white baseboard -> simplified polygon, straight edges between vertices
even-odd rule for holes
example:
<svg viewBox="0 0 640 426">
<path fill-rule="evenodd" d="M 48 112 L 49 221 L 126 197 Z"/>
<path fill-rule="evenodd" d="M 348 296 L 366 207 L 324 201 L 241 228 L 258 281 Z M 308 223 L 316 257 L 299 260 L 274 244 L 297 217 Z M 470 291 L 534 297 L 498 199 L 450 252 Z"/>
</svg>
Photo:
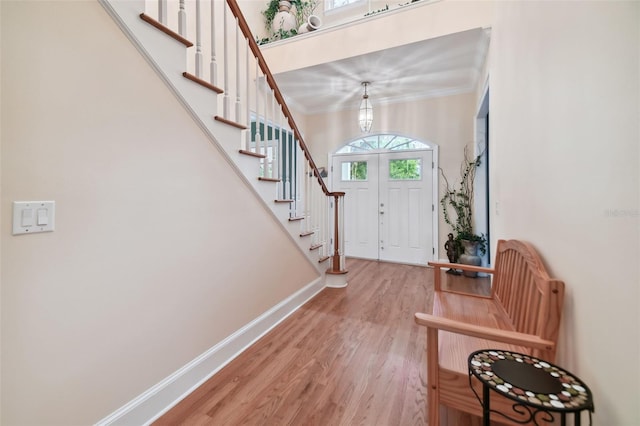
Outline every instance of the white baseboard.
<svg viewBox="0 0 640 426">
<path fill-rule="evenodd" d="M 118 425 L 147 425 L 153 422 L 187 396 L 222 368 L 323 289 L 325 285 L 323 277 L 319 277 L 315 280 L 297 292 L 237 331 L 131 401 L 96 423 L 97 426 Z"/>
</svg>

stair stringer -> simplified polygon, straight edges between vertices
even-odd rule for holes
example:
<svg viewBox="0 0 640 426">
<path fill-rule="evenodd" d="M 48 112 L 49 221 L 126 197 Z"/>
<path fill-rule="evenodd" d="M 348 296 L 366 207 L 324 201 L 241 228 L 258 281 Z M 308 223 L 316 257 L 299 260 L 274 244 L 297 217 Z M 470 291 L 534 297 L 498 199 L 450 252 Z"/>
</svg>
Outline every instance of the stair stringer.
<svg viewBox="0 0 640 426">
<path fill-rule="evenodd" d="M 105 9 L 173 93 L 233 169 L 262 202 L 267 211 L 278 223 L 322 277 L 323 282 L 326 282 L 326 263 L 319 263 L 318 250 L 310 250 L 308 239 L 300 237 L 300 223 L 289 221 L 289 205 L 274 202 L 277 198 L 276 183 L 261 181 L 257 178 L 258 159 L 240 153 L 243 131 L 227 124 L 214 120 L 218 105 L 217 94 L 183 77 L 186 65 L 187 51 L 183 44 L 153 27 L 141 19 L 140 15 L 145 9 L 145 0 L 99 0 Z"/>
</svg>

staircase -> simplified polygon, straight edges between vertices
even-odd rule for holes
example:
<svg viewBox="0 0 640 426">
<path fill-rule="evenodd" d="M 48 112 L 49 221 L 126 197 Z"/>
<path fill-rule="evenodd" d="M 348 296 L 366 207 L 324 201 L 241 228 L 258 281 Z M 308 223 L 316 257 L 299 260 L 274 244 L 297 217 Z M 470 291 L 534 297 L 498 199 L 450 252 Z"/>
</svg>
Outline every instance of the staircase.
<svg viewBox="0 0 640 426">
<path fill-rule="evenodd" d="M 196 0 L 173 2 L 165 0 L 99 0 L 104 7 L 164 81 L 229 163 L 262 200 L 300 249 L 315 266 L 329 287 L 346 287 L 346 272 L 344 256 L 343 207 L 344 193 L 328 191 L 286 103 L 235 0 Z M 153 3 L 152 11 L 144 8 Z"/>
</svg>

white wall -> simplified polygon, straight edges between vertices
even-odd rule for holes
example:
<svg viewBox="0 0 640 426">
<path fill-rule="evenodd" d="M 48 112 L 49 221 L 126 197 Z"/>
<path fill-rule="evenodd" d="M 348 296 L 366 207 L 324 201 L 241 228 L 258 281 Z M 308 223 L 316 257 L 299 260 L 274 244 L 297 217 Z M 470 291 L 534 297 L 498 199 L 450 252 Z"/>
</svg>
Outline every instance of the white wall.
<svg viewBox="0 0 640 426">
<path fill-rule="evenodd" d="M 322 28 L 316 31 L 286 39 L 282 41 L 261 46 L 262 51 L 273 74 L 275 74 L 355 56 L 467 30 L 491 26 L 494 1 L 448 1 L 421 2 L 393 11 L 374 15 L 346 25 Z M 243 12 L 249 13 L 250 8 L 243 6 Z"/>
<path fill-rule="evenodd" d="M 374 120 L 370 134 L 383 133 L 396 133 L 439 145 L 439 165 L 450 180 L 458 178 L 465 145 L 473 145 L 474 136 L 473 127 L 476 106 L 475 101 L 475 93 L 470 93 L 402 103 L 386 104 L 374 104 Z M 346 110 L 306 116 L 304 120 L 304 137 L 318 166 L 327 166 L 327 154 L 332 153 L 346 143 L 363 135 L 357 124 L 357 104 L 353 110 Z M 451 229 L 445 224 L 440 210 L 439 227 L 439 246 L 442 254 L 447 234 Z"/>
<path fill-rule="evenodd" d="M 315 269 L 226 162 L 97 2 L 56 1 L 50 2 L 1 1 L 2 62 L 1 67 L 1 199 L 2 425 L 49 425 L 92 424 L 140 394 L 316 278 Z M 12 200 L 56 200 L 56 232 L 11 236 Z"/>
<path fill-rule="evenodd" d="M 261 46 L 264 55 L 271 70 L 277 77 L 277 73 L 284 72 L 441 36 L 472 29 L 491 27 L 494 1 L 457 1 L 422 1 L 393 11 L 382 13 L 342 26 L 326 27 L 308 34 Z M 374 104 L 374 122 L 372 132 L 393 132 L 436 143 L 440 146 L 440 164 L 449 178 L 459 176 L 459 168 L 463 158 L 463 149 L 466 144 L 472 145 L 474 140 L 474 125 L 479 92 L 437 98 L 422 101 L 387 105 Z M 293 114 L 318 166 L 326 166 L 327 154 L 360 135 L 357 125 L 357 104 L 353 110 L 311 115 Z M 449 227 L 444 222 L 440 212 L 439 233 L 439 246 L 442 253 Z M 242 1 L 244 14 L 256 13 L 254 2 Z M 483 87 L 487 77 L 483 68 L 478 86 Z"/>
<path fill-rule="evenodd" d="M 553 275 L 565 281 L 567 290 L 558 362 L 585 380 L 594 392 L 596 409 L 594 424 L 624 426 L 640 425 L 639 310 L 640 209 L 639 198 L 639 100 L 639 46 L 640 3 L 636 2 L 499 2 L 492 32 L 491 53 L 491 182 L 494 205 L 492 229 L 494 238 L 518 238 L 531 241 L 539 249 Z"/>
</svg>

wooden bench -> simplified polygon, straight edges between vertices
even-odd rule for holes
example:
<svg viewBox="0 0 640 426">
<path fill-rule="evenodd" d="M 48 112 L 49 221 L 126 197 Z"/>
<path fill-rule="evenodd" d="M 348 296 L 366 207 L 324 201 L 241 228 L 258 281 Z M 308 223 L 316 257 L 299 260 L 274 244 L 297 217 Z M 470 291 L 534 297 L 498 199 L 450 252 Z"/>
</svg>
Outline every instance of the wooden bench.
<svg viewBox="0 0 640 426">
<path fill-rule="evenodd" d="M 415 322 L 427 327 L 427 385 L 428 422 L 429 426 L 439 426 L 440 404 L 478 416 L 482 415 L 480 403 L 471 390 L 467 364 L 469 354 L 477 350 L 495 348 L 529 354 L 554 363 L 564 295 L 564 283 L 549 277 L 538 254 L 530 244 L 515 240 L 499 240 L 493 269 L 456 264 L 428 262 L 434 269 L 434 298 L 432 314 L 415 313 Z M 491 293 L 488 297 L 443 289 L 441 282 L 441 268 L 451 268 L 492 274 Z M 506 413 L 512 413 L 512 401 L 492 393 L 491 408 Z M 475 379 L 471 381 L 478 394 L 482 395 L 480 382 Z M 504 423 L 504 418 L 492 414 L 491 418 Z"/>
</svg>

